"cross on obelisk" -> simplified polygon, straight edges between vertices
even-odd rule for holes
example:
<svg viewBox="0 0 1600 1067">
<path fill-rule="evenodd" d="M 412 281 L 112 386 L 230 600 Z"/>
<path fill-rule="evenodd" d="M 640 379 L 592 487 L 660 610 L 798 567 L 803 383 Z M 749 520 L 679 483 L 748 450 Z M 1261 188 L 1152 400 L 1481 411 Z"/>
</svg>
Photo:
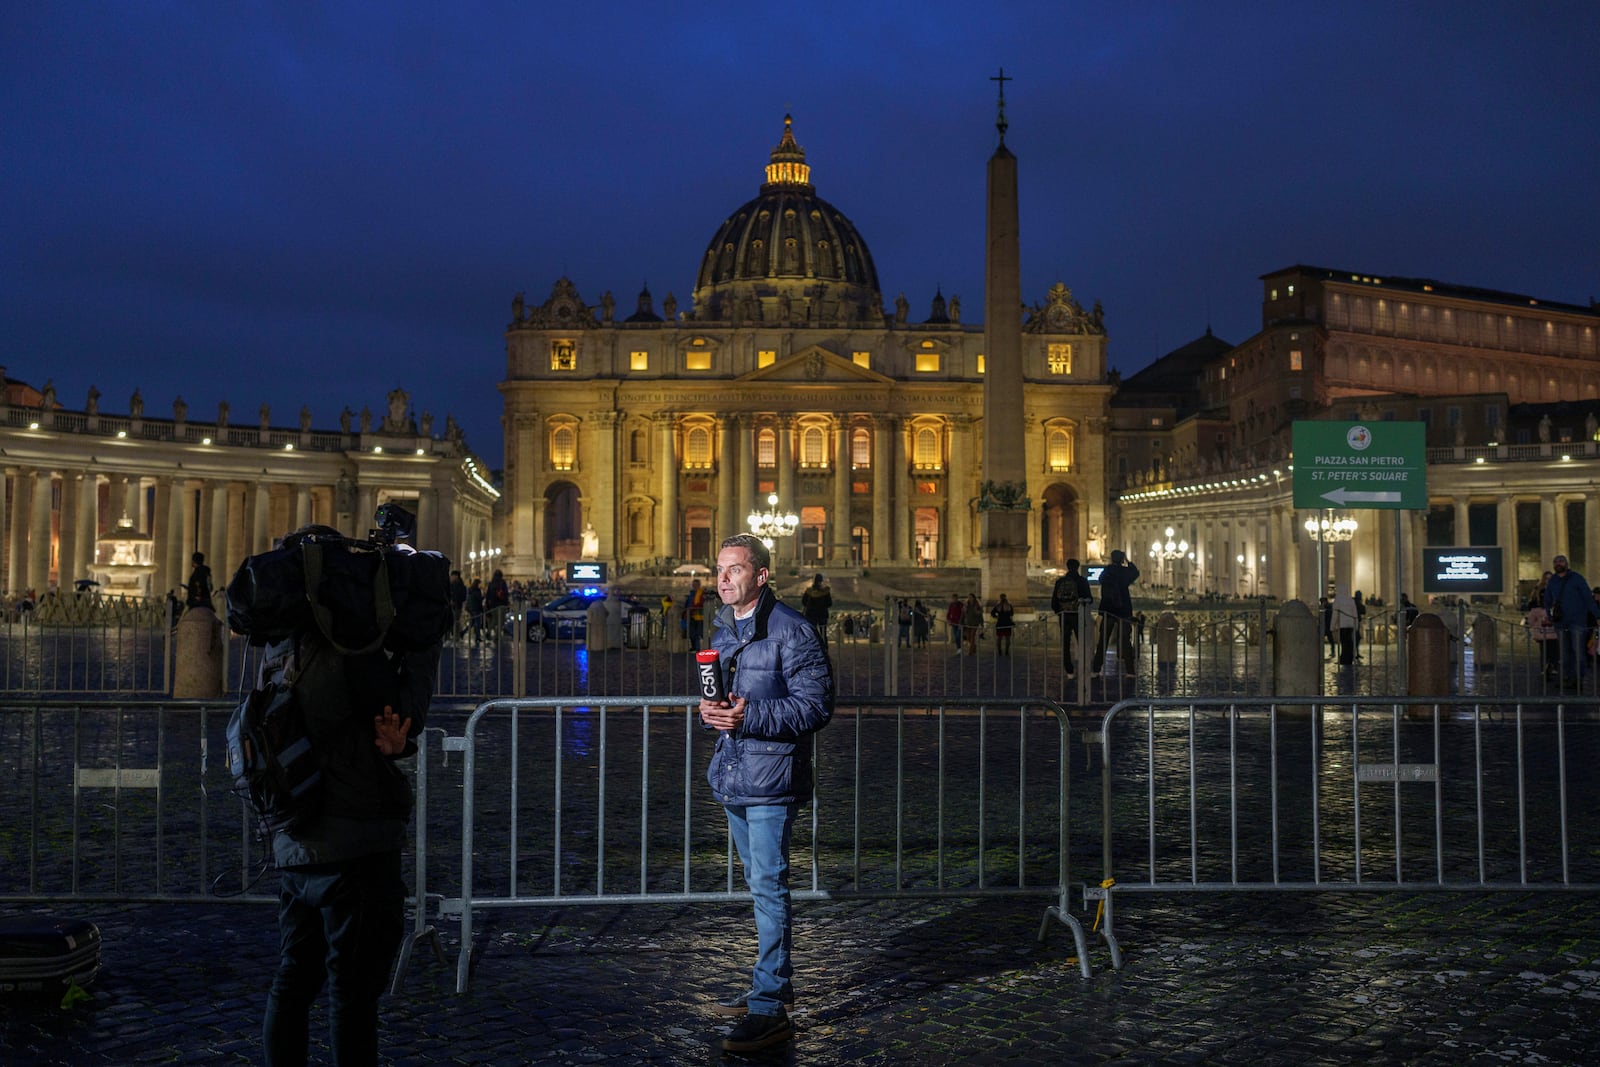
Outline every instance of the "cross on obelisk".
<svg viewBox="0 0 1600 1067">
<path fill-rule="evenodd" d="M 1000 138 L 1000 143 L 1004 144 L 1004 136 L 1008 126 L 1005 116 L 1004 84 L 1008 81 L 1015 79 L 1004 75 L 1003 67 L 1000 67 L 997 75 L 989 79 L 998 83 L 998 117 L 996 123 Z"/>
</svg>

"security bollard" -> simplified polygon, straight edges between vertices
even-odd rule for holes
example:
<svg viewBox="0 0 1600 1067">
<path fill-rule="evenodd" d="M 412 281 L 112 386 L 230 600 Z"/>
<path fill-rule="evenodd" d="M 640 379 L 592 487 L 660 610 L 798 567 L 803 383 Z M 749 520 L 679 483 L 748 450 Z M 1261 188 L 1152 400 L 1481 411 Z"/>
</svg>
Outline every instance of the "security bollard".
<svg viewBox="0 0 1600 1067">
<path fill-rule="evenodd" d="M 1319 636 L 1319 622 L 1305 603 L 1298 600 L 1290 600 L 1281 606 L 1272 629 L 1272 663 L 1273 695 L 1281 697 L 1315 696 L 1321 694 L 1321 651 L 1323 644 Z"/>
<path fill-rule="evenodd" d="M 586 614 L 586 625 L 585 644 L 587 652 L 606 651 L 608 634 L 608 613 L 603 601 L 595 600 L 590 604 Z"/>
<path fill-rule="evenodd" d="M 1414 696 L 1442 696 L 1449 694 L 1450 664 L 1449 644 L 1451 637 L 1444 621 L 1435 613 L 1422 613 L 1410 626 L 1407 633 L 1407 693 Z M 1426 705 L 1418 709 L 1426 712 Z"/>
<path fill-rule="evenodd" d="M 1177 662 L 1177 653 L 1178 621 L 1174 613 L 1167 611 L 1160 615 L 1154 627 L 1154 637 L 1157 669 L 1165 671 L 1173 669 Z"/>
<path fill-rule="evenodd" d="M 196 606 L 188 609 L 178 621 L 175 636 L 175 657 L 172 694 L 175 698 L 194 699 L 210 699 L 222 696 L 223 644 L 221 638 L 221 622 L 209 606 Z"/>
<path fill-rule="evenodd" d="M 1497 663 L 1496 649 L 1498 637 L 1498 625 L 1496 620 L 1485 614 L 1480 613 L 1475 617 L 1472 628 L 1474 661 L 1477 670 L 1494 670 Z"/>
<path fill-rule="evenodd" d="M 668 653 L 684 653 L 689 651 L 689 642 L 684 621 L 684 614 L 681 604 L 674 603 L 665 615 L 666 637 L 666 645 Z"/>
</svg>

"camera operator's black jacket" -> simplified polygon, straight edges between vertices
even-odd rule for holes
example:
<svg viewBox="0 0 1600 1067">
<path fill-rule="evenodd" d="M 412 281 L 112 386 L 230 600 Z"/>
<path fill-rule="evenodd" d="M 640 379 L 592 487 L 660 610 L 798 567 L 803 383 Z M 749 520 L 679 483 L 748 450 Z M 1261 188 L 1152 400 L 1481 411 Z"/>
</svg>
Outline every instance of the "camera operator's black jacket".
<svg viewBox="0 0 1600 1067">
<path fill-rule="evenodd" d="M 360 655 L 340 656 L 314 627 L 267 649 L 267 659 L 288 651 L 286 643 L 298 640 L 301 675 L 295 685 L 313 747 L 321 759 L 324 780 L 320 815 L 302 827 L 274 834 L 273 849 L 277 867 L 302 867 L 338 862 L 402 848 L 413 805 L 410 783 L 392 759 L 380 754 L 375 745 L 374 719 L 388 705 L 411 723 L 404 757 L 415 755 L 415 739 L 422 734 L 437 675 L 440 645 L 416 652 L 389 653 L 382 650 Z"/>
</svg>

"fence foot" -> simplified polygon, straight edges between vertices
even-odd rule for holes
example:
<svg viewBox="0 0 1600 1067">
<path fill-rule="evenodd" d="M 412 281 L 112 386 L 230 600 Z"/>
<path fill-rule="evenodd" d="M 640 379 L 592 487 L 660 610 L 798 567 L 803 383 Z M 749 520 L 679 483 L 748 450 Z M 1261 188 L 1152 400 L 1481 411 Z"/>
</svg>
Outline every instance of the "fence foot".
<svg viewBox="0 0 1600 1067">
<path fill-rule="evenodd" d="M 437 928 L 430 925 L 415 932 L 403 941 L 391 980 L 390 993 L 397 994 L 401 992 L 407 967 L 413 949 L 420 941 L 427 940 L 431 946 L 436 960 L 442 966 L 449 962 Z"/>
<path fill-rule="evenodd" d="M 1065 925 L 1072 931 L 1080 969 L 1083 979 L 1091 978 L 1093 974 L 1088 955 L 1086 939 L 1080 922 L 1066 910 L 1058 906 L 1053 905 L 1047 908 L 1041 923 L 1037 940 L 1043 945 L 1046 941 L 1052 919 Z"/>
<path fill-rule="evenodd" d="M 1114 882 L 1109 879 L 1100 886 L 1084 886 L 1084 900 L 1086 907 L 1090 901 L 1099 901 L 1095 926 L 1108 948 L 1113 970 L 1120 970 L 1123 962 L 1119 944 L 1113 931 L 1113 899 L 1111 889 Z"/>
</svg>

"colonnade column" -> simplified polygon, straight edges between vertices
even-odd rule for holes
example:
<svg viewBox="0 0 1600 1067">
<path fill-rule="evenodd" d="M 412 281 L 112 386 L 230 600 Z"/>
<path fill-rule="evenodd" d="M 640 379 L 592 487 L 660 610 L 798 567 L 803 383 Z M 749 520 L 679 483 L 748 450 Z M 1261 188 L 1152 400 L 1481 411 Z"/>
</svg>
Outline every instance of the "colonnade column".
<svg viewBox="0 0 1600 1067">
<path fill-rule="evenodd" d="M 311 503 L 309 487 L 303 484 L 295 483 L 290 485 L 291 501 L 290 513 L 291 517 L 290 530 L 297 529 L 311 522 Z"/>
<path fill-rule="evenodd" d="M 96 559 L 99 524 L 99 510 L 98 475 L 85 471 L 77 483 L 78 496 L 77 515 L 76 556 L 74 574 L 89 578 Z"/>
<path fill-rule="evenodd" d="M 7 529 L 6 524 L 8 517 L 6 505 L 6 492 L 9 473 L 0 469 L 0 548 L 5 544 L 4 534 Z M 0 592 L 14 592 L 16 587 L 9 579 L 9 567 L 7 558 L 0 558 L 0 588 Z"/>
<path fill-rule="evenodd" d="M 61 477 L 60 513 L 57 540 L 57 587 L 64 591 L 71 589 L 78 578 L 88 576 L 79 569 L 78 526 L 79 487 L 84 479 L 83 471 L 63 470 Z"/>
<path fill-rule="evenodd" d="M 250 538 L 250 554 L 257 554 L 268 550 L 271 546 L 272 534 L 270 527 L 270 488 L 265 482 L 256 482 L 252 494 L 252 502 Z"/>
<path fill-rule="evenodd" d="M 1584 568 L 1586 574 L 1596 576 L 1595 580 L 1600 580 L 1600 500 L 1593 492 L 1584 496 Z"/>
<path fill-rule="evenodd" d="M 653 416 L 657 439 L 655 451 L 659 467 L 661 509 L 658 518 L 657 543 L 658 555 L 673 558 L 680 557 L 682 547 L 679 534 L 678 501 L 679 467 L 675 444 L 675 415 L 668 411 Z M 736 476 L 731 456 L 726 450 L 717 456 L 721 469 L 719 480 L 727 479 L 730 484 L 730 496 L 734 494 L 733 480 Z"/>
<path fill-rule="evenodd" d="M 175 478 L 172 482 L 167 511 L 167 537 L 156 541 L 155 548 L 164 558 L 165 587 L 153 590 L 159 596 L 169 589 L 176 589 L 186 578 L 187 544 L 193 544 L 193 491 L 187 481 Z"/>
<path fill-rule="evenodd" d="M 873 519 L 870 540 L 871 565 L 886 565 L 892 560 L 893 530 L 891 524 L 890 498 L 893 475 L 893 440 L 898 420 L 891 415 L 877 415 L 873 421 L 873 455 L 872 510 Z"/>
<path fill-rule="evenodd" d="M 173 480 L 169 477 L 159 477 L 155 479 L 154 512 L 151 517 L 152 561 L 156 568 L 151 577 L 150 594 L 161 596 L 174 585 L 168 557 L 168 546 L 172 539 L 171 511 L 173 492 Z"/>
<path fill-rule="evenodd" d="M 1502 548 L 1505 591 L 1502 595 L 1502 601 L 1506 606 L 1516 607 L 1519 549 L 1516 543 L 1515 500 L 1510 494 L 1502 494 L 1496 501 L 1496 541 Z"/>
<path fill-rule="evenodd" d="M 834 466 L 833 493 L 829 526 L 830 540 L 828 551 L 828 564 L 833 567 L 849 566 L 851 554 L 851 506 L 852 478 L 848 420 L 842 416 L 837 416 L 832 431 Z"/>
<path fill-rule="evenodd" d="M 226 482 L 218 482 L 211 485 L 210 536 L 207 542 L 207 561 L 212 570 L 214 587 L 220 590 L 225 587 L 232 574 L 235 561 L 230 555 L 228 544 L 232 513 L 232 485 Z"/>
<path fill-rule="evenodd" d="M 47 590 L 48 586 L 51 540 L 50 531 L 53 472 L 47 470 L 35 472 L 29 528 L 28 561 L 28 586 L 41 595 Z"/>
<path fill-rule="evenodd" d="M 6 563 L 8 572 L 7 585 L 12 594 L 20 595 L 28 588 L 27 548 L 28 544 L 28 519 L 33 500 L 33 485 L 37 475 L 32 469 L 19 469 L 14 473 L 9 538 L 10 549 Z"/>
<path fill-rule="evenodd" d="M 1540 569 L 1547 569 L 1553 556 L 1560 552 L 1557 525 L 1557 507 L 1553 496 L 1548 494 L 1541 497 L 1540 504 Z"/>
</svg>

